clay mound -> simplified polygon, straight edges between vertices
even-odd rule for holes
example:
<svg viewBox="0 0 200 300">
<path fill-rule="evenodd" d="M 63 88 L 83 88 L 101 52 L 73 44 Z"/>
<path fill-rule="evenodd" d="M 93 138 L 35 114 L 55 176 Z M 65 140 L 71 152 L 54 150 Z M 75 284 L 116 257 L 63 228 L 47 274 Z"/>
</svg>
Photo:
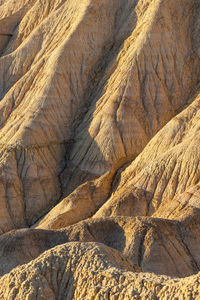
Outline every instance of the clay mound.
<svg viewBox="0 0 200 300">
<path fill-rule="evenodd" d="M 46 250 L 63 243 L 75 241 L 88 242 L 97 242 L 113 248 L 122 253 L 126 258 L 130 260 L 137 271 L 146 272 L 152 272 L 159 274 L 182 277 L 192 275 L 200 270 L 200 259 L 199 255 L 200 247 L 198 241 L 200 237 L 198 229 L 198 222 L 195 221 L 189 225 L 187 223 L 164 220 L 165 219 L 119 217 L 111 218 L 89 219 L 68 227 L 59 231 L 54 231 L 31 229 L 12 231 L 4 235 L 0 239 L 0 269 L 1 275 L 5 274 L 18 265 L 24 264 L 34 259 Z M 8 256 L 10 257 L 8 265 Z"/>
<path fill-rule="evenodd" d="M 157 299 L 186 298 L 198 299 L 199 291 L 199 275 L 182 279 L 172 279 L 165 276 L 158 276 L 146 273 L 134 273 L 134 269 L 131 267 L 131 263 L 117 251 L 99 243 L 71 243 L 59 246 L 47 251 L 38 258 L 27 265 L 20 266 L 0 279 L 0 299 L 24 299 L 28 296 L 31 299 L 87 299 L 100 298 L 107 299 L 111 298 L 122 299 L 133 299 L 133 297 L 139 299 Z"/>
</svg>

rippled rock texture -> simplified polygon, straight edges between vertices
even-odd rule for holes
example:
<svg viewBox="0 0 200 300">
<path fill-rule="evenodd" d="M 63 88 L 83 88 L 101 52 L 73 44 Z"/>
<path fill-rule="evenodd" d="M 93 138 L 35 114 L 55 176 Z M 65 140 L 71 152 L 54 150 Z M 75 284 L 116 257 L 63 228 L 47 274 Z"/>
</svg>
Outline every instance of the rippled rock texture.
<svg viewBox="0 0 200 300">
<path fill-rule="evenodd" d="M 0 299 L 198 299 L 200 290 L 199 280 L 200 260 L 200 88 L 200 0 L 54 0 L 0 0 L 0 234 L 0 273 L 2 277 L 0 287 Z"/>
</svg>

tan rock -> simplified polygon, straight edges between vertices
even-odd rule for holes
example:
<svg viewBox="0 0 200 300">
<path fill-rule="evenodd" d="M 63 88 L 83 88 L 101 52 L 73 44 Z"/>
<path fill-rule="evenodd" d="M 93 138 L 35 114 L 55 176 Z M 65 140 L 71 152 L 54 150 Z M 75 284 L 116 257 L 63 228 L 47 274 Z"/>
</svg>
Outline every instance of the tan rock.
<svg viewBox="0 0 200 300">
<path fill-rule="evenodd" d="M 74 123 L 78 122 L 88 101 L 86 93 L 88 86 L 93 81 L 91 73 L 96 71 L 96 65 L 102 60 L 102 55 L 110 49 L 109 45 L 113 39 L 115 16 L 120 6 L 123 1 L 116 2 L 98 1 L 85 1 L 80 5 L 80 1 L 59 1 L 51 2 L 44 0 L 31 3 L 32 7 L 27 12 L 13 33 L 13 37 L 4 49 L 0 60 L 1 98 L 0 106 L 1 124 L 0 138 L 1 142 L 1 181 L 2 185 L 1 198 L 3 215 L 1 221 L 3 231 L 7 231 L 12 228 L 32 223 L 38 218 L 60 198 L 61 194 L 59 175 L 64 166 L 67 142 L 73 137 Z M 15 206 L 19 207 L 19 215 L 15 216 Z M 2 9 L 8 9 L 11 5 L 4 3 Z M 20 0 L 21 6 L 25 6 L 25 2 Z M 9 201 L 13 201 L 11 206 L 7 208 Z M 4 23 L 4 16 L 0 21 Z M 37 22 L 33 21 L 37 18 Z"/>
<path fill-rule="evenodd" d="M 200 155 L 199 145 L 200 112 L 200 6 L 198 0 L 82 0 L 0 0 L 0 252 L 0 299 L 192 299 L 200 299 L 199 271 L 200 267 L 199 218 L 200 198 L 199 189 L 200 171 L 199 167 Z"/>
<path fill-rule="evenodd" d="M 29 262 L 46 250 L 55 246 L 55 245 L 72 241 L 91 242 L 98 242 L 113 248 L 121 252 L 124 256 L 130 260 L 137 271 L 146 272 L 151 272 L 173 276 L 183 277 L 191 275 L 200 270 L 200 258 L 199 254 L 200 248 L 198 241 L 200 237 L 198 229 L 198 224 L 197 219 L 189 222 L 178 222 L 161 219 L 149 218 L 116 217 L 110 218 L 88 219 L 59 231 L 31 229 L 12 231 L 0 237 L 0 276 L 6 273 L 16 266 Z M 8 264 L 7 260 L 9 255 L 10 259 Z"/>
<path fill-rule="evenodd" d="M 0 24 L 4 30 L 14 35 L 1 43 L 0 74 L 0 92 L 1 96 L 0 109 L 1 121 L 0 130 L 1 152 L 0 157 L 1 221 L 0 226 L 2 233 L 14 228 L 32 224 L 48 210 L 82 183 L 109 172 L 112 176 L 124 163 L 137 156 L 157 131 L 179 111 L 183 109 L 195 87 L 199 77 L 199 62 L 197 38 L 198 30 L 198 10 L 196 1 L 150 1 L 105 1 L 78 1 L 30 1 L 20 0 L 16 6 L 14 0 L 1 3 Z"/>
<path fill-rule="evenodd" d="M 150 142 L 144 150 L 128 168 L 120 175 L 116 190 L 105 204 L 100 209 L 95 216 L 124 215 L 150 215 L 170 219 L 179 219 L 188 217 L 197 211 L 200 207 L 198 194 L 199 178 L 200 171 L 199 166 L 200 153 L 199 148 L 199 118 L 200 94 L 198 93 L 193 99 L 192 104 L 168 123 Z M 143 191 L 148 197 L 144 198 L 135 196 L 135 194 L 138 189 Z"/>
<path fill-rule="evenodd" d="M 119 252 L 104 245 L 96 243 L 71 243 L 58 246 L 44 253 L 40 257 L 28 264 L 19 267 L 0 279 L 0 299 L 32 299 L 96 299 L 155 299 L 155 297 L 159 299 L 198 299 L 199 295 L 199 274 L 183 279 L 172 279 L 168 277 L 145 273 L 135 273 L 128 260 L 123 257 Z"/>
</svg>

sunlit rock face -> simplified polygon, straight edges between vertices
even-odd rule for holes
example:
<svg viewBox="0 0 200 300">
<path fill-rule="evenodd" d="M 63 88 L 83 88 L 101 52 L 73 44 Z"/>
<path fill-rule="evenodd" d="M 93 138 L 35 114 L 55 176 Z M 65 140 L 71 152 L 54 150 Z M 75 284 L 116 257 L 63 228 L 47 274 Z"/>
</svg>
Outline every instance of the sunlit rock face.
<svg viewBox="0 0 200 300">
<path fill-rule="evenodd" d="M 72 0 L 0 0 L 0 253 L 0 276 L 4 276 L 0 285 L 0 299 L 156 299 L 173 299 L 177 298 L 194 299 L 199 295 L 200 241 L 199 231 L 200 221 L 200 74 L 200 5 L 198 0 Z"/>
</svg>

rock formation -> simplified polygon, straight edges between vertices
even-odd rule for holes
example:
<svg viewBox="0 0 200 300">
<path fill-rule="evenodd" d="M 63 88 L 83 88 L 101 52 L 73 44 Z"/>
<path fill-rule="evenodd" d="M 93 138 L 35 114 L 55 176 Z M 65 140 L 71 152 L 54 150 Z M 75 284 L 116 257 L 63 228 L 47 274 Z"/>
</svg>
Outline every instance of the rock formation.
<svg viewBox="0 0 200 300">
<path fill-rule="evenodd" d="M 199 278 L 200 258 L 199 210 L 200 206 L 200 147 L 200 7 L 199 0 L 80 0 L 0 0 L 0 234 L 0 281 L 0 299 L 198 299 L 200 292 Z"/>
<path fill-rule="evenodd" d="M 195 275 L 190 278 L 178 279 L 172 279 L 166 276 L 157 276 L 153 274 L 145 273 L 136 273 L 130 262 L 124 258 L 119 252 L 104 245 L 97 243 L 68 243 L 54 248 L 48 251 L 27 265 L 19 267 L 3 277 L 0 281 L 2 287 L 0 297 L 10 299 L 43 299 L 96 299 L 174 299 L 197 299 L 199 296 L 199 274 Z"/>
</svg>

